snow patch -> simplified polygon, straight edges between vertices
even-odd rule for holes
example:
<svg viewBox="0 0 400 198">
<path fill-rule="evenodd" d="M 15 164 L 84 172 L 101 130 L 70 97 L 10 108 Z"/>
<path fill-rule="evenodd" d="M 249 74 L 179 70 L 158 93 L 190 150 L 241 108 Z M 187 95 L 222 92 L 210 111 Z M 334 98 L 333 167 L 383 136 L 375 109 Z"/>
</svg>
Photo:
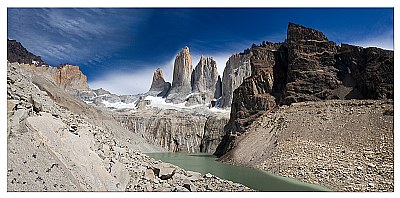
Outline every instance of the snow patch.
<svg viewBox="0 0 400 198">
<path fill-rule="evenodd" d="M 102 101 L 102 102 L 105 106 L 105 107 L 109 108 L 122 109 L 130 108 L 128 109 L 134 109 L 136 108 L 136 104 L 134 103 L 137 101 L 130 103 L 125 103 L 121 102 L 111 103 L 107 101 Z"/>
<path fill-rule="evenodd" d="M 163 109 L 172 109 L 176 110 L 189 109 L 193 109 L 197 107 L 203 106 L 205 105 L 199 105 L 185 106 L 186 102 L 175 104 L 171 103 L 167 103 L 165 100 L 167 99 L 161 97 L 148 96 L 144 99 L 146 100 L 149 100 L 151 103 L 147 106 Z"/>
</svg>

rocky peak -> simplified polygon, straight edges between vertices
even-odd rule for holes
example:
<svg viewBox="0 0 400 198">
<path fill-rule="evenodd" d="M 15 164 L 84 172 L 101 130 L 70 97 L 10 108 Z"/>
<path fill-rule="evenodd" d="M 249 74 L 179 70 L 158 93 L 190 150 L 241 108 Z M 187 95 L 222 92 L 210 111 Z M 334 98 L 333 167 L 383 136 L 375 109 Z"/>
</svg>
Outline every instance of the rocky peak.
<svg viewBox="0 0 400 198">
<path fill-rule="evenodd" d="M 191 83 L 192 64 L 192 59 L 190 54 L 189 49 L 186 45 L 178 54 L 175 59 L 173 77 L 172 88 L 179 87 L 190 87 Z"/>
<path fill-rule="evenodd" d="M 305 40 L 305 41 L 309 40 L 324 41 L 328 41 L 328 39 L 322 32 L 315 30 L 311 28 L 306 27 L 290 22 L 289 22 L 288 26 L 287 35 L 287 39 L 289 42 L 294 41 Z"/>
<path fill-rule="evenodd" d="M 212 57 L 209 57 L 201 56 L 199 63 L 198 63 L 193 72 L 192 77 L 192 91 L 195 92 L 209 92 L 213 94 L 214 94 L 216 87 L 216 83 L 218 79 L 218 70 L 216 62 Z"/>
<path fill-rule="evenodd" d="M 58 68 L 52 67 L 48 67 L 47 71 L 54 80 L 55 84 L 61 88 L 67 91 L 74 93 L 78 91 L 86 90 L 90 90 L 88 85 L 87 82 L 87 78 L 80 70 L 79 66 L 76 66 L 68 64 L 62 64 L 57 67 Z"/>
<path fill-rule="evenodd" d="M 171 85 L 170 83 L 165 81 L 163 75 L 162 70 L 161 68 L 157 68 L 153 75 L 153 78 L 150 90 L 149 89 L 149 94 L 152 95 L 161 97 L 165 97 L 168 93 L 169 89 L 170 89 Z"/>
<path fill-rule="evenodd" d="M 7 60 L 11 62 L 15 62 L 27 64 L 33 64 L 37 66 L 47 65 L 41 58 L 40 56 L 37 56 L 28 51 L 21 43 L 15 40 L 13 40 L 7 39 Z"/>
<path fill-rule="evenodd" d="M 98 88 L 100 89 L 96 89 L 92 90 L 97 96 L 106 95 L 112 94 L 109 92 L 109 91 L 102 88 Z"/>
<path fill-rule="evenodd" d="M 154 72 L 151 86 L 150 91 L 162 90 L 164 87 L 165 81 L 163 76 L 162 69 L 160 68 L 156 68 L 158 69 Z"/>
<path fill-rule="evenodd" d="M 171 89 L 169 91 L 166 100 L 167 102 L 180 103 L 185 101 L 186 97 L 190 94 L 192 89 L 191 86 L 191 80 L 193 68 L 192 67 L 192 59 L 190 54 L 189 49 L 186 45 L 178 54 L 175 59 L 174 65 L 173 78 Z"/>
</svg>

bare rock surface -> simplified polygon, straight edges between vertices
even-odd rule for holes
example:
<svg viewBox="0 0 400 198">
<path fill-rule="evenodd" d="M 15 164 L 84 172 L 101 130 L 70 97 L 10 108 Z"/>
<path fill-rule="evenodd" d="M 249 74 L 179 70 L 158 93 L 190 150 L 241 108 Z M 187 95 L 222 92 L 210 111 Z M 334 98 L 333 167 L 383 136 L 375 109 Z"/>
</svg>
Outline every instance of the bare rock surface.
<svg viewBox="0 0 400 198">
<path fill-rule="evenodd" d="M 193 68 L 192 63 L 192 59 L 190 54 L 189 49 L 186 45 L 178 54 L 175 59 L 174 66 L 172 86 L 167 97 L 167 101 L 169 102 L 178 103 L 184 102 L 186 96 L 190 94 L 191 92 L 191 79 Z"/>
<path fill-rule="evenodd" d="M 171 84 L 170 83 L 165 81 L 163 75 L 162 70 L 159 68 L 154 72 L 151 86 L 148 94 L 150 95 L 163 97 L 167 96 L 168 93 L 171 86 Z"/>
<path fill-rule="evenodd" d="M 221 97 L 220 107 L 225 108 L 230 107 L 232 102 L 234 90 L 242 84 L 243 80 L 251 75 L 251 71 L 250 58 L 252 55 L 249 50 L 246 50 L 242 53 L 236 54 L 231 56 L 227 62 L 223 72 L 222 83 L 222 99 Z"/>
<path fill-rule="evenodd" d="M 229 118 L 229 113 L 217 113 L 199 114 L 194 111 L 180 112 L 182 111 L 164 109 L 148 108 L 144 111 L 140 111 L 132 112 L 132 111 L 116 113 L 114 116 L 125 128 L 153 143 L 161 146 L 168 151 L 175 152 L 214 152 L 224 133 L 223 129 Z"/>
<path fill-rule="evenodd" d="M 246 132 L 247 128 L 260 116 L 278 106 L 307 101 L 316 101 L 338 99 L 393 99 L 394 66 L 393 51 L 374 48 L 365 48 L 346 45 L 338 46 L 327 38 L 322 32 L 293 23 L 288 23 L 287 38 L 284 43 L 275 43 L 263 42 L 260 46 L 254 45 L 248 50 L 251 68 L 251 76 L 244 79 L 242 84 L 234 91 L 232 103 L 230 120 L 225 128 L 226 134 L 215 152 L 216 156 L 221 156 L 232 148 L 236 137 Z"/>
<path fill-rule="evenodd" d="M 192 90 L 195 94 L 197 92 L 204 93 L 208 93 L 209 96 L 208 103 L 212 100 L 210 99 L 218 98 L 218 95 L 213 95 L 217 92 L 218 80 L 219 75 L 218 74 L 218 70 L 216 61 L 211 57 L 209 57 L 201 56 L 199 63 L 197 65 L 194 70 L 192 74 Z"/>
</svg>

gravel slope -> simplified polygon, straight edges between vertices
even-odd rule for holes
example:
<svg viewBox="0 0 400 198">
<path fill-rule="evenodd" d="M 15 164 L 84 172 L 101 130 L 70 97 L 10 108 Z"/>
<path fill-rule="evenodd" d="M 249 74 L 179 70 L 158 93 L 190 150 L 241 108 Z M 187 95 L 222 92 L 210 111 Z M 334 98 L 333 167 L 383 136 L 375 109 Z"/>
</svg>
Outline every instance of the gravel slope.
<svg viewBox="0 0 400 198">
<path fill-rule="evenodd" d="M 236 140 L 234 149 L 221 158 L 221 161 L 241 165 L 259 168 L 280 175 L 298 179 L 302 181 L 321 185 L 337 191 L 394 191 L 393 118 L 393 101 L 383 100 L 353 100 L 349 101 L 339 100 L 332 101 L 312 102 L 297 103 L 290 106 L 284 106 L 262 116 L 247 129 L 246 133 Z"/>
</svg>

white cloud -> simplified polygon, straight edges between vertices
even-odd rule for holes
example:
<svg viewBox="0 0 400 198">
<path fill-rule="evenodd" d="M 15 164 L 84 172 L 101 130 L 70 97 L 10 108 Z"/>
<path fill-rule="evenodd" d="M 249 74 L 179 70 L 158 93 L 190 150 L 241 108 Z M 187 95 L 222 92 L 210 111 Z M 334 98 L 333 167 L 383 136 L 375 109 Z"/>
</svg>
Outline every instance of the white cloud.
<svg viewBox="0 0 400 198">
<path fill-rule="evenodd" d="M 129 73 L 117 72 L 109 73 L 98 78 L 99 80 L 89 81 L 89 85 L 91 89 L 95 89 L 102 88 L 119 95 L 126 95 L 140 93 L 144 93 L 148 91 L 150 87 L 152 79 L 152 75 L 154 71 L 150 70 L 145 70 L 133 73 Z"/>
<path fill-rule="evenodd" d="M 163 75 L 166 82 L 172 82 L 173 65 L 174 59 L 171 60 L 166 62 L 166 63 L 159 66 L 143 67 L 147 69 L 137 71 L 127 72 L 119 71 L 108 73 L 99 77 L 92 81 L 91 82 L 90 78 L 88 83 L 91 89 L 95 89 L 102 88 L 116 94 L 121 95 L 127 95 L 138 94 L 147 92 L 150 88 L 154 71 L 159 67 L 163 70 Z"/>
<path fill-rule="evenodd" d="M 367 38 L 362 40 L 351 42 L 348 43 L 351 44 L 356 45 L 364 47 L 377 47 L 385 49 L 392 50 L 394 49 L 393 34 L 392 30 L 378 36 L 370 36 Z"/>
</svg>

